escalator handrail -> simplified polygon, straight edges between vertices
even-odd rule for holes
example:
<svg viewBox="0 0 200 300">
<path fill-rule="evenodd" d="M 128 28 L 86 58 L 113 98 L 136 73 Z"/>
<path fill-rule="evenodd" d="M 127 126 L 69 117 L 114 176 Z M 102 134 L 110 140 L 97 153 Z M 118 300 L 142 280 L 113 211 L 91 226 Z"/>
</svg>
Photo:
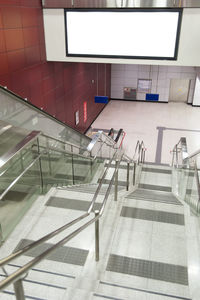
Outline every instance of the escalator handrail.
<svg viewBox="0 0 200 300">
<path fill-rule="evenodd" d="M 0 157 L 0 168 L 1 168 L 6 164 L 16 155 L 22 150 L 26 147 L 32 142 L 38 138 L 41 134 L 41 132 L 39 131 L 33 131 L 30 133 L 14 147 L 5 153 L 4 155 Z"/>
<path fill-rule="evenodd" d="M 59 123 L 66 128 L 68 127 L 69 128 L 73 131 L 74 131 L 81 136 L 82 135 L 84 135 L 84 137 L 90 141 L 90 139 L 89 137 L 81 133 L 77 130 L 76 129 L 71 127 L 70 125 L 66 124 L 50 114 L 42 109 L 33 104 L 34 103 L 29 102 L 17 94 L 8 89 L 8 88 L 1 85 L 0 84 L 0 89 L 15 97 L 25 105 L 29 107 L 30 106 L 33 110 L 37 111 L 42 114 L 46 116 L 56 122 Z"/>
</svg>

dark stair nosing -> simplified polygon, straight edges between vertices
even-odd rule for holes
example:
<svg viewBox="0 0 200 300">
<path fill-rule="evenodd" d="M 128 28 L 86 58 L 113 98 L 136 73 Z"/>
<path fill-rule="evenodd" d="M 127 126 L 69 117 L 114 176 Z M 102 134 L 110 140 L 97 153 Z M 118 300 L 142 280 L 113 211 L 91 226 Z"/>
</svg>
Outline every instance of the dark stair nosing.
<svg viewBox="0 0 200 300">
<path fill-rule="evenodd" d="M 138 219 L 156 222 L 165 223 L 171 224 L 184 226 L 185 224 L 184 218 L 184 214 L 177 213 L 173 213 L 159 210 L 146 209 L 133 207 L 123 206 L 121 210 L 120 216 L 123 217 L 129 218 Z"/>
<path fill-rule="evenodd" d="M 164 169 L 150 168 L 146 167 L 142 167 L 142 171 L 146 172 L 159 173 L 166 174 L 170 174 L 171 176 L 172 172 L 171 170 Z"/>
<path fill-rule="evenodd" d="M 187 267 L 183 266 L 170 264 L 147 260 L 137 259 L 129 257 L 121 256 L 113 254 L 110 254 L 106 270 L 108 271 L 131 275 L 146 278 L 163 281 L 188 286 L 188 274 Z"/>
<path fill-rule="evenodd" d="M 183 204 L 177 201 L 178 202 L 176 202 L 172 200 L 170 202 L 170 200 L 168 201 L 161 199 L 148 198 L 144 197 L 137 196 L 133 197 L 126 197 L 126 199 L 131 199 L 136 200 L 147 201 L 158 202 L 162 203 L 175 205 L 182 206 L 183 206 Z"/>
<path fill-rule="evenodd" d="M 46 203 L 45 205 L 47 206 L 59 208 L 68 209 L 74 210 L 87 211 L 91 203 L 90 201 L 86 201 L 77 199 L 73 199 L 58 197 L 50 197 L 50 198 Z M 95 203 L 94 205 L 94 209 L 97 210 L 99 210 L 101 206 L 101 203 Z"/>
<path fill-rule="evenodd" d="M 153 190 L 160 191 L 171 192 L 172 188 L 171 190 L 171 187 L 166 186 L 162 186 L 147 184 L 139 184 L 139 188 Z"/>
<path fill-rule="evenodd" d="M 89 252 L 88 250 L 73 247 L 61 246 L 57 249 L 47 257 L 45 259 L 64 263 L 77 265 L 80 266 L 84 266 Z M 35 257 L 39 255 L 50 248 L 50 247 L 54 245 L 54 244 L 49 243 L 45 243 L 37 247 L 26 252 L 25 256 Z M 14 253 L 28 245 L 35 241 L 31 240 L 25 239 L 22 239 L 18 244 L 14 251 Z"/>
<path fill-rule="evenodd" d="M 127 185 L 126 181 L 122 181 L 118 180 L 118 186 L 126 186 Z M 103 182 L 103 184 L 109 184 L 111 180 L 107 179 L 104 179 Z M 101 179 L 98 179 L 98 183 L 99 183 Z"/>
</svg>

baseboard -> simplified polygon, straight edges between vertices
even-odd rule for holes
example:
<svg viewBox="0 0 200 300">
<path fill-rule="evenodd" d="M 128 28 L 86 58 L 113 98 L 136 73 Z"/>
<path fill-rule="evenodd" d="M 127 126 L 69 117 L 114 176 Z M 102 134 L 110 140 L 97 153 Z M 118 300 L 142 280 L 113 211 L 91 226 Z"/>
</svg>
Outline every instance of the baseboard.
<svg viewBox="0 0 200 300">
<path fill-rule="evenodd" d="M 139 102 L 152 103 L 163 103 L 167 104 L 169 102 L 164 101 L 160 101 L 148 100 L 132 100 L 121 98 L 110 98 L 110 100 L 119 101 L 135 102 Z"/>
</svg>

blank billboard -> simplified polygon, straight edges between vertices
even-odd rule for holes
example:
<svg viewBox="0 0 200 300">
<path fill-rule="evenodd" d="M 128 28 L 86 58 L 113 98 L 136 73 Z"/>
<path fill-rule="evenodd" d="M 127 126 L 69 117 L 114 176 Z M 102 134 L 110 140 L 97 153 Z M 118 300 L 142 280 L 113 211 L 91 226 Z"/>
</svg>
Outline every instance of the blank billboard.
<svg viewBox="0 0 200 300">
<path fill-rule="evenodd" d="M 66 37 L 66 52 L 67 56 L 109 57 L 124 58 L 165 59 L 175 60 L 177 57 L 182 11 L 181 9 L 167 9 L 147 10 L 137 9 L 133 10 L 120 9 L 76 10 L 66 10 L 65 11 Z"/>
</svg>

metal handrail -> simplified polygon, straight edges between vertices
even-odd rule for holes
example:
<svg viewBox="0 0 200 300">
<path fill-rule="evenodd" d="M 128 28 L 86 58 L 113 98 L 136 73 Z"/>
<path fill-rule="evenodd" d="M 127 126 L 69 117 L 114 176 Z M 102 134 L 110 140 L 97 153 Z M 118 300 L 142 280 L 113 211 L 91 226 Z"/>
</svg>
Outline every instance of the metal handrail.
<svg viewBox="0 0 200 300">
<path fill-rule="evenodd" d="M 142 162 L 143 163 L 145 158 L 145 154 L 146 150 L 143 140 L 140 143 L 139 139 L 136 144 L 134 155 L 133 154 L 133 159 L 131 159 L 135 162 L 139 162 L 138 163 Z M 136 154 L 139 157 L 135 158 Z M 138 150 L 138 154 L 137 152 Z"/>
<path fill-rule="evenodd" d="M 178 169 L 179 165 L 178 153 L 181 152 L 182 156 L 182 164 L 185 165 L 187 164 L 189 157 L 188 158 L 187 146 L 186 139 L 185 137 L 181 137 L 177 144 L 176 143 L 172 151 L 173 154 L 172 159 L 172 166 L 176 165 L 176 169 L 177 167 Z M 194 154 L 190 156 L 194 156 Z"/>
<path fill-rule="evenodd" d="M 57 139 L 58 138 L 51 137 L 43 133 L 42 132 L 42 136 L 46 138 L 48 138 L 52 140 L 56 140 L 54 141 L 61 143 L 65 145 L 71 146 L 78 149 L 86 151 L 86 149 L 84 149 L 74 144 L 69 142 L 65 142 L 65 141 Z"/>
<path fill-rule="evenodd" d="M 86 159 L 93 161 L 95 159 L 89 156 L 85 156 L 78 153 L 76 153 L 66 150 L 59 149 L 52 147 L 48 147 L 48 150 L 51 150 L 59 153 L 66 154 L 71 154 L 71 155 L 80 157 Z M 42 148 L 46 149 L 46 148 L 45 146 L 41 146 L 40 144 L 40 148 Z"/>
<path fill-rule="evenodd" d="M 24 294 L 23 293 L 23 288 L 21 280 L 22 276 L 28 272 L 31 268 L 41 261 L 47 256 L 59 247 L 63 245 L 74 237 L 83 230 L 93 223 L 98 221 L 102 215 L 104 211 L 107 201 L 116 173 L 118 170 L 120 162 L 124 154 L 122 154 L 119 161 L 117 162 L 116 167 L 111 180 L 108 187 L 103 201 L 101 207 L 99 211 L 95 211 L 95 217 L 74 231 L 66 237 L 41 254 L 25 265 L 18 270 L 7 277 L 7 278 L 0 282 L 0 290 L 4 289 L 4 288 L 13 283 L 22 289 L 22 292 L 20 289 L 20 295 Z M 19 256 L 22 255 L 29 250 L 37 246 L 48 239 L 49 239 L 58 234 L 65 229 L 81 220 L 82 219 L 87 217 L 91 213 L 91 209 L 89 214 L 88 212 L 83 215 L 53 232 L 49 234 L 37 241 L 27 246 L 15 253 L 4 259 L 0 261 L 0 265 L 1 267 L 6 264 L 10 261 Z M 99 185 L 102 185 L 103 180 L 108 172 L 105 172 Z M 116 152 L 111 159 L 109 165 L 107 168 L 108 170 L 115 156 Z M 96 253 L 96 258 L 98 258 L 99 253 Z M 15 291 L 18 289 L 15 285 Z M 92 205 L 93 207 L 95 202 L 93 202 Z"/>
<path fill-rule="evenodd" d="M 35 163 L 44 153 L 45 152 L 41 153 L 26 167 L 26 169 L 21 172 L 19 176 L 15 178 L 2 194 L 0 196 L 0 200 L 4 199 L 3 198 L 10 190 L 23 176 Z"/>
<path fill-rule="evenodd" d="M 186 161 L 198 155 L 199 153 L 200 155 L 200 150 L 198 150 L 196 151 L 190 155 L 185 158 L 184 157 L 184 161 Z"/>
<path fill-rule="evenodd" d="M 36 242 L 34 242 L 31 244 L 25 247 L 17 252 L 12 254 L 6 258 L 0 261 L 0 267 L 6 264 L 7 263 L 20 255 L 21 255 L 35 247 L 39 245 L 43 242 L 50 239 L 51 238 L 62 231 L 76 223 L 80 220 L 89 215 L 92 210 L 94 206 L 95 201 L 98 195 L 96 191 L 95 193 L 92 200 L 87 212 L 78 218 L 67 224 L 63 226 L 49 234 L 42 238 Z M 98 194 L 99 192 L 109 168 L 116 154 L 116 152 L 115 152 L 104 172 L 102 177 L 97 188 Z M 43 153 L 39 154 L 42 155 L 42 154 Z"/>
</svg>

